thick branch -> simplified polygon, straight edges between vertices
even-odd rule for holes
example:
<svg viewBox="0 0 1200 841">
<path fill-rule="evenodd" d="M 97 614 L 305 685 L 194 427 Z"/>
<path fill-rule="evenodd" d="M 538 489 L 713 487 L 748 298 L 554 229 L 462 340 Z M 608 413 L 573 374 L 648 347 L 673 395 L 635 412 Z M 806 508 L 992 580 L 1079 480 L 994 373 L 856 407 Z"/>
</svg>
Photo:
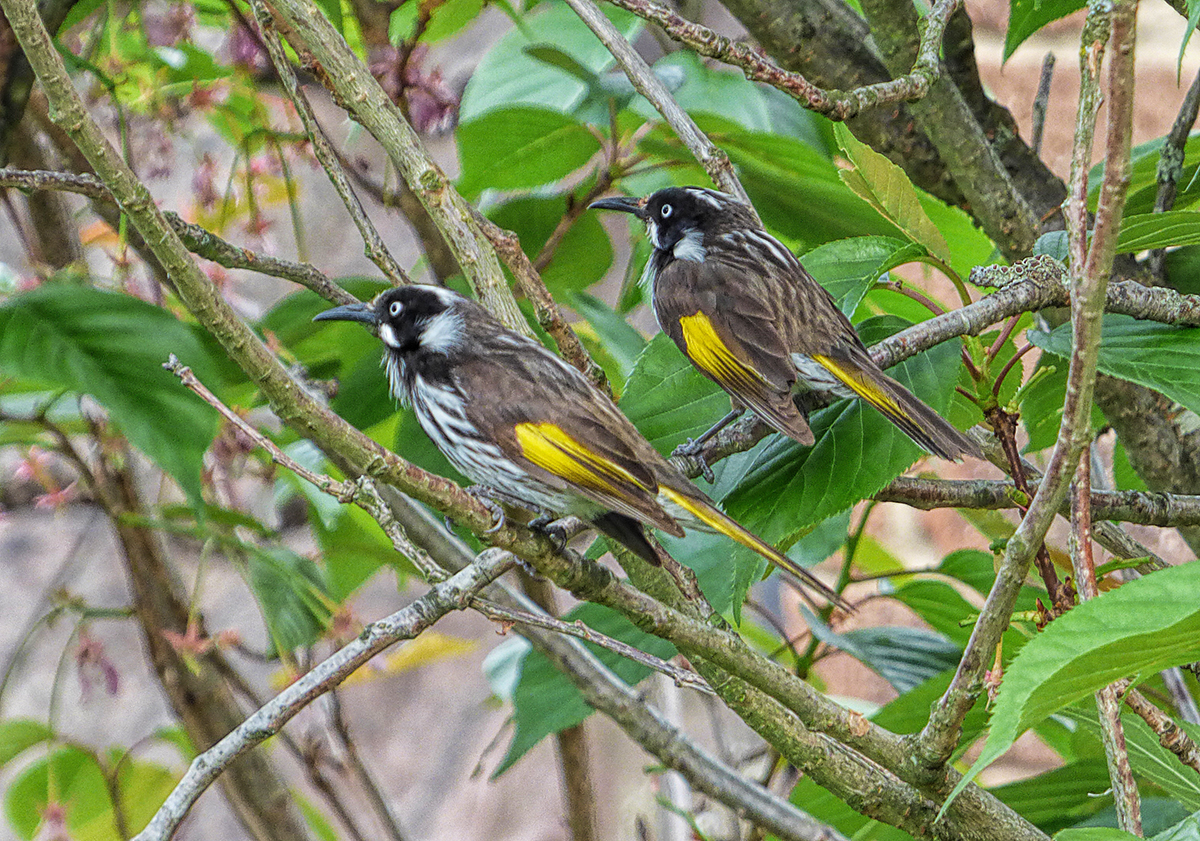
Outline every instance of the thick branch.
<svg viewBox="0 0 1200 841">
<path fill-rule="evenodd" d="M 995 480 L 950 480 L 901 476 L 894 480 L 873 497 L 879 501 L 902 503 L 923 510 L 952 507 L 985 510 L 996 510 L 1016 508 L 1027 502 L 1011 482 Z M 1163 527 L 1177 527 L 1183 525 L 1200 525 L 1200 496 L 1130 491 L 1107 491 L 1093 488 L 1091 492 L 1092 515 L 1095 520 L 1116 521 Z M 1035 478 L 1029 483 L 1036 488 L 1039 484 Z M 1066 506 L 1059 512 L 1066 513 Z"/>
</svg>

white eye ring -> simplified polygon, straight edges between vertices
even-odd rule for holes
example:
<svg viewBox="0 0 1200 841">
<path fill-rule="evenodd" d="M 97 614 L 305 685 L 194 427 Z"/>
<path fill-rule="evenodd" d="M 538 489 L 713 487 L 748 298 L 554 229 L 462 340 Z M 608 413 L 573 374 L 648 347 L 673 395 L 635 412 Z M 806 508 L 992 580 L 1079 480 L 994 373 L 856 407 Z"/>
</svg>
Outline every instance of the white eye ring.
<svg viewBox="0 0 1200 841">
<path fill-rule="evenodd" d="M 395 301 L 390 304 L 389 308 L 389 312 L 392 317 L 398 316 L 403 308 L 402 304 L 399 301 Z"/>
<path fill-rule="evenodd" d="M 673 208 L 671 204 L 664 204 L 660 209 L 660 213 L 661 217 L 665 219 L 670 218 L 673 212 Z"/>
</svg>

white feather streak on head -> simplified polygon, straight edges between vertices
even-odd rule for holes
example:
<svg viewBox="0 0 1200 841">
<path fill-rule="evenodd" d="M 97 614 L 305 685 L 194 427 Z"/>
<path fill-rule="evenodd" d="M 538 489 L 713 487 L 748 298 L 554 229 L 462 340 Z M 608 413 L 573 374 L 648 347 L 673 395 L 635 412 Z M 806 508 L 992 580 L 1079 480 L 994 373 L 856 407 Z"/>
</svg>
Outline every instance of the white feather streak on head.
<svg viewBox="0 0 1200 841">
<path fill-rule="evenodd" d="M 677 259 L 703 263 L 706 257 L 706 250 L 703 244 L 703 232 L 698 229 L 690 229 L 676 242 L 672 250 L 673 256 Z"/>
<path fill-rule="evenodd" d="M 461 345 L 463 338 L 463 328 L 461 315 L 457 310 L 451 307 L 425 320 L 422 329 L 420 341 L 421 347 L 425 350 L 437 353 L 447 353 Z"/>
<path fill-rule="evenodd" d="M 645 221 L 648 239 L 654 248 L 659 249 L 663 248 L 659 237 L 659 228 L 655 218 L 647 217 Z"/>
<path fill-rule="evenodd" d="M 422 286 L 435 295 L 442 304 L 447 308 L 451 307 L 459 300 L 461 296 L 452 290 L 443 287 L 431 285 Z"/>
<path fill-rule="evenodd" d="M 396 337 L 394 329 L 390 324 L 384 322 L 379 325 L 379 336 L 382 342 L 387 346 L 394 349 L 399 347 L 399 343 Z"/>
<path fill-rule="evenodd" d="M 725 193 L 704 188 L 694 187 L 684 188 L 688 194 L 700 201 L 704 202 L 714 209 L 720 210 L 726 201 L 732 200 L 732 197 Z"/>
</svg>

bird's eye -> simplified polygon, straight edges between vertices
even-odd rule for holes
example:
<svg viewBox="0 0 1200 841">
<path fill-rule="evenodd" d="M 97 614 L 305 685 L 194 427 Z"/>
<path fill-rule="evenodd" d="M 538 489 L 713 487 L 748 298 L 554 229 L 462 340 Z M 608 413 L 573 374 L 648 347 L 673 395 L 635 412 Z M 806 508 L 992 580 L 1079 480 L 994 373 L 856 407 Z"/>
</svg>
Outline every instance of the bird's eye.
<svg viewBox="0 0 1200 841">
<path fill-rule="evenodd" d="M 673 206 L 670 204 L 663 204 L 660 210 L 661 217 L 665 219 L 670 218 L 673 212 Z"/>
<path fill-rule="evenodd" d="M 392 317 L 395 317 L 399 315 L 403 308 L 401 303 L 399 301 L 395 301 L 390 304 L 389 308 L 389 312 Z"/>
</svg>

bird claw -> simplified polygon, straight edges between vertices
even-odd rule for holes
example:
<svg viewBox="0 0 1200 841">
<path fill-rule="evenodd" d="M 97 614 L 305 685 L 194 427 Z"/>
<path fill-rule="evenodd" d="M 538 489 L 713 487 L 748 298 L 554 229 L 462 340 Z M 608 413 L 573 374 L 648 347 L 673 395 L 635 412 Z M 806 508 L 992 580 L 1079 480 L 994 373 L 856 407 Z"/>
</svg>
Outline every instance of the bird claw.
<svg viewBox="0 0 1200 841">
<path fill-rule="evenodd" d="M 562 553 L 566 547 L 567 539 L 563 529 L 552 525 L 557 518 L 547 515 L 540 515 L 529 521 L 528 527 L 546 536 L 555 547 L 556 552 Z"/>
<path fill-rule="evenodd" d="M 670 457 L 681 457 L 690 458 L 695 460 L 704 479 L 712 485 L 715 481 L 715 476 L 703 453 L 703 442 L 689 437 L 686 442 L 676 447 Z"/>
<path fill-rule="evenodd" d="M 474 485 L 467 488 L 467 492 L 474 497 L 489 510 L 493 519 L 493 525 L 482 533 L 488 535 L 496 533 L 506 525 L 506 516 L 502 507 L 497 501 L 493 489 L 483 485 Z"/>
</svg>

